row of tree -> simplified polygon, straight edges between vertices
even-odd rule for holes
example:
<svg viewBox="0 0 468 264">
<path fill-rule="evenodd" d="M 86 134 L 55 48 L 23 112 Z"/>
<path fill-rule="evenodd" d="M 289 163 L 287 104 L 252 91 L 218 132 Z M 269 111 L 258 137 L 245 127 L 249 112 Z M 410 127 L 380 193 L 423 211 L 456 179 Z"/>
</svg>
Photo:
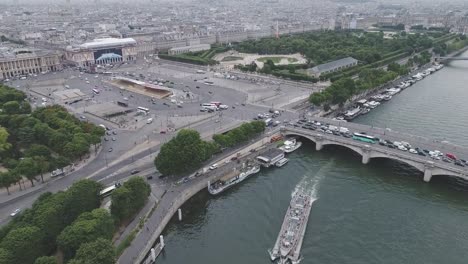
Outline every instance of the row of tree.
<svg viewBox="0 0 468 264">
<path fill-rule="evenodd" d="M 310 97 L 310 102 L 317 106 L 324 105 L 327 109 L 330 104 L 337 104 L 341 105 L 354 95 L 369 89 L 377 87 L 390 81 L 399 76 L 399 73 L 390 70 L 386 71 L 382 69 L 364 69 L 359 73 L 359 77 L 356 81 L 349 77 L 340 79 L 334 82 L 328 87 L 321 92 L 313 93 Z M 401 69 L 398 67 L 398 72 L 407 72 L 407 69 Z M 392 65 L 392 69 L 396 69 L 396 66 Z"/>
<path fill-rule="evenodd" d="M 99 210 L 93 211 L 100 206 L 100 200 L 99 193 L 102 187 L 99 183 L 89 180 L 82 180 L 75 183 L 66 191 L 53 194 L 48 192 L 41 195 L 34 203 L 30 209 L 27 209 L 19 215 L 8 224 L 0 229 L 0 263 L 17 264 L 25 264 L 34 263 L 37 258 L 53 254 L 59 249 L 64 250 L 66 259 L 73 257 L 75 253 L 79 248 L 82 243 L 93 242 L 94 240 L 83 237 L 70 237 L 69 235 L 77 234 L 81 235 L 79 230 L 85 230 L 96 223 L 85 222 L 85 219 L 90 219 L 95 218 L 96 222 L 110 220 L 111 226 L 113 227 L 112 219 L 109 213 Z M 99 229 L 104 226 L 99 224 Z M 81 216 L 84 212 L 85 216 Z M 110 230 L 109 226 L 106 230 Z"/>
<path fill-rule="evenodd" d="M 104 129 L 87 122 L 83 122 L 67 112 L 65 108 L 57 105 L 39 108 L 32 112 L 29 104 L 26 100 L 26 95 L 22 92 L 9 87 L 0 85 L 0 137 L 0 155 L 1 165 L 9 170 L 0 174 L 0 186 L 8 189 L 12 184 L 19 184 L 20 189 L 23 178 L 28 178 L 33 186 L 37 176 L 58 168 L 63 168 L 76 159 L 81 159 L 89 150 L 91 145 L 97 146 L 101 142 L 101 138 L 104 134 Z"/>
<path fill-rule="evenodd" d="M 242 124 L 242 125 L 224 134 L 217 134 L 213 135 L 213 139 L 217 144 L 223 148 L 233 147 L 234 146 L 247 141 L 265 130 L 265 122 L 261 121 L 253 121 L 251 122 Z"/>
</svg>

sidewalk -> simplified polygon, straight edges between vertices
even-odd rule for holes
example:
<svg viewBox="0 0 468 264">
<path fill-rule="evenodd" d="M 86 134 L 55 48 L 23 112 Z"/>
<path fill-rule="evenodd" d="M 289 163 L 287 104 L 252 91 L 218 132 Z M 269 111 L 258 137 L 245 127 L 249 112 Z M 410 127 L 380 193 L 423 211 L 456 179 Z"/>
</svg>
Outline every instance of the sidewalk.
<svg viewBox="0 0 468 264">
<path fill-rule="evenodd" d="M 26 179 L 24 181 L 24 188 L 20 189 L 18 184 L 13 185 L 9 188 L 10 192 L 9 196 L 5 187 L 0 190 L 0 206 L 3 206 L 7 204 L 15 201 L 21 197 L 34 194 L 40 191 L 47 186 L 60 178 L 67 177 L 68 174 L 79 170 L 87 165 L 97 157 L 102 150 L 102 146 L 100 146 L 97 151 L 97 154 L 94 150 L 94 146 L 90 148 L 90 154 L 81 161 L 73 166 L 71 165 L 64 169 L 66 171 L 65 176 L 57 177 L 52 177 L 50 172 L 43 173 L 44 183 L 41 182 L 41 176 L 39 175 L 36 176 L 35 186 L 33 187 L 30 181 Z"/>
</svg>

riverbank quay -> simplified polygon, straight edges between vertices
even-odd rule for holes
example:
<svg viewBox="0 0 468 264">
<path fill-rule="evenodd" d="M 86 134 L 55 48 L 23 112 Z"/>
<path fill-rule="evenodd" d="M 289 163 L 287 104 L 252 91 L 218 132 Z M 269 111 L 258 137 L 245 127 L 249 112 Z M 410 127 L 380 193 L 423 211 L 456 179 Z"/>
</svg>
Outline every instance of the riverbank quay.
<svg viewBox="0 0 468 264">
<path fill-rule="evenodd" d="M 397 77 L 397 78 L 391 81 L 369 90 L 363 92 L 359 94 L 355 95 L 344 104 L 340 107 L 337 105 L 331 106 L 330 111 L 315 111 L 314 116 L 327 117 L 331 118 L 335 117 L 349 108 L 356 104 L 359 100 L 379 94 L 385 92 L 386 89 L 392 88 L 405 81 L 409 79 L 416 74 L 425 71 L 430 68 L 440 63 L 445 63 L 449 61 L 448 59 L 442 60 L 437 60 L 437 57 L 432 57 L 431 62 L 421 66 L 413 68 L 410 72 L 405 75 Z M 453 52 L 444 56 L 445 57 L 452 57 L 457 56 L 464 52 L 468 50 L 468 46 Z"/>
<path fill-rule="evenodd" d="M 166 226 L 180 207 L 188 200 L 200 191 L 206 188 L 208 181 L 214 182 L 220 179 L 229 171 L 239 164 L 230 160 L 234 156 L 241 160 L 252 156 L 256 156 L 258 151 L 271 147 L 277 146 L 273 143 L 270 143 L 270 138 L 280 130 L 275 130 L 267 133 L 265 136 L 241 149 L 236 150 L 225 156 L 213 162 L 219 165 L 217 169 L 209 171 L 196 177 L 192 177 L 196 174 L 189 176 L 190 180 L 177 185 L 170 186 L 165 194 L 161 199 L 156 209 L 151 216 L 146 222 L 146 228 L 138 233 L 132 243 L 119 258 L 118 263 L 124 264 L 133 263 L 149 263 L 148 255 L 151 249 L 156 242 Z"/>
</svg>

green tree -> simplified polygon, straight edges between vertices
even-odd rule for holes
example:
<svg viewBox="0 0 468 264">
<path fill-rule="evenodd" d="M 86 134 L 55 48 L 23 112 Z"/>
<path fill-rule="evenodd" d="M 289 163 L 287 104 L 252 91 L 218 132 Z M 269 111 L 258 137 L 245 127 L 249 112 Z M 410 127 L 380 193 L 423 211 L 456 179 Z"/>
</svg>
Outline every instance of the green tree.
<svg viewBox="0 0 468 264">
<path fill-rule="evenodd" d="M 32 226 L 24 226 L 11 230 L 4 238 L 0 243 L 0 247 L 6 250 L 11 253 L 11 263 L 33 263 L 36 258 L 44 254 L 44 250 L 42 246 L 42 241 L 43 235 L 41 231 L 38 227 Z"/>
<path fill-rule="evenodd" d="M 37 144 L 31 144 L 29 148 L 25 151 L 25 156 L 27 157 L 42 156 L 46 158 L 50 157 L 51 156 L 51 152 L 49 148 L 48 149 L 45 145 Z"/>
<path fill-rule="evenodd" d="M 28 157 L 21 160 L 20 160 L 15 170 L 18 174 L 23 176 L 27 178 L 31 183 L 32 186 L 34 186 L 34 180 L 36 180 L 36 176 L 39 172 L 39 168 L 37 164 L 32 158 Z"/>
<path fill-rule="evenodd" d="M 56 258 L 52 256 L 43 256 L 36 259 L 37 260 L 33 263 L 36 264 L 56 264 L 58 263 Z"/>
<path fill-rule="evenodd" d="M 208 146 L 201 141 L 200 135 L 197 131 L 188 129 L 183 129 L 172 139 L 161 147 L 161 149 L 158 155 L 155 159 L 155 164 L 157 168 L 161 173 L 170 175 L 183 173 L 197 168 L 200 166 L 202 161 L 206 160 L 206 157 L 212 155 L 206 155 L 204 147 Z"/>
<path fill-rule="evenodd" d="M 82 244 L 78 250 L 74 259 L 67 264 L 113 264 L 117 261 L 114 248 L 113 249 L 112 243 L 108 240 L 100 238 L 92 242 Z"/>
<path fill-rule="evenodd" d="M 127 181 L 119 188 L 112 193 L 111 212 L 112 216 L 120 222 L 130 219 L 134 215 L 145 205 L 150 194 L 151 190 L 149 184 L 141 177 L 133 177 Z"/>
<path fill-rule="evenodd" d="M 7 250 L 3 248 L 0 248 L 0 264 L 9 264 L 13 263 L 13 258 L 10 252 Z"/>
<path fill-rule="evenodd" d="M 79 248 L 81 244 L 94 241 L 99 238 L 111 239 L 114 231 L 114 223 L 110 214 L 104 209 L 96 209 L 91 212 L 86 212 L 82 214 L 69 226 L 64 229 L 57 238 L 57 242 L 59 249 L 63 252 L 65 259 L 71 259 Z"/>
<path fill-rule="evenodd" d="M 6 172 L 0 172 L 0 185 L 2 188 L 6 188 L 8 195 L 10 195 L 9 187 L 18 181 L 14 174 L 8 171 Z"/>
<path fill-rule="evenodd" d="M 50 163 L 46 157 L 42 156 L 34 156 L 33 158 L 36 163 L 38 170 L 40 174 L 42 183 L 44 183 L 44 180 L 43 175 L 44 173 L 49 171 L 50 169 Z"/>
<path fill-rule="evenodd" d="M 20 109 L 20 104 L 16 101 L 11 101 L 3 104 L 2 109 L 4 113 L 10 115 L 14 114 L 18 114 L 21 112 Z"/>
<path fill-rule="evenodd" d="M 5 151 L 11 148 L 11 144 L 9 143 L 8 142 L 8 138 L 9 134 L 6 129 L 0 126 L 0 154 L 4 151 Z"/>
</svg>

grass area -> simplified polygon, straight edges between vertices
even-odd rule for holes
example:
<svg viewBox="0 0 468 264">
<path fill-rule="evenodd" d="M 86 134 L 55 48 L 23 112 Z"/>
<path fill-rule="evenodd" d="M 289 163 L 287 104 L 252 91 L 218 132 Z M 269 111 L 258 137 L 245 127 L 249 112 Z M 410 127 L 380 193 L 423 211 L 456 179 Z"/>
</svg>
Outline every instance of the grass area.
<svg viewBox="0 0 468 264">
<path fill-rule="evenodd" d="M 272 60 L 275 64 L 280 63 L 281 60 L 285 59 L 290 63 L 298 62 L 296 58 L 279 57 L 263 57 L 256 60 L 264 63 L 268 60 Z"/>
<path fill-rule="evenodd" d="M 244 59 L 241 57 L 231 56 L 226 56 L 228 57 L 225 57 L 221 60 L 224 61 L 232 61 L 240 60 Z"/>
<path fill-rule="evenodd" d="M 116 254 L 116 256 L 120 256 L 124 251 L 124 250 L 130 246 L 135 237 L 139 230 L 139 228 L 136 228 L 117 246 L 115 250 Z"/>
</svg>

